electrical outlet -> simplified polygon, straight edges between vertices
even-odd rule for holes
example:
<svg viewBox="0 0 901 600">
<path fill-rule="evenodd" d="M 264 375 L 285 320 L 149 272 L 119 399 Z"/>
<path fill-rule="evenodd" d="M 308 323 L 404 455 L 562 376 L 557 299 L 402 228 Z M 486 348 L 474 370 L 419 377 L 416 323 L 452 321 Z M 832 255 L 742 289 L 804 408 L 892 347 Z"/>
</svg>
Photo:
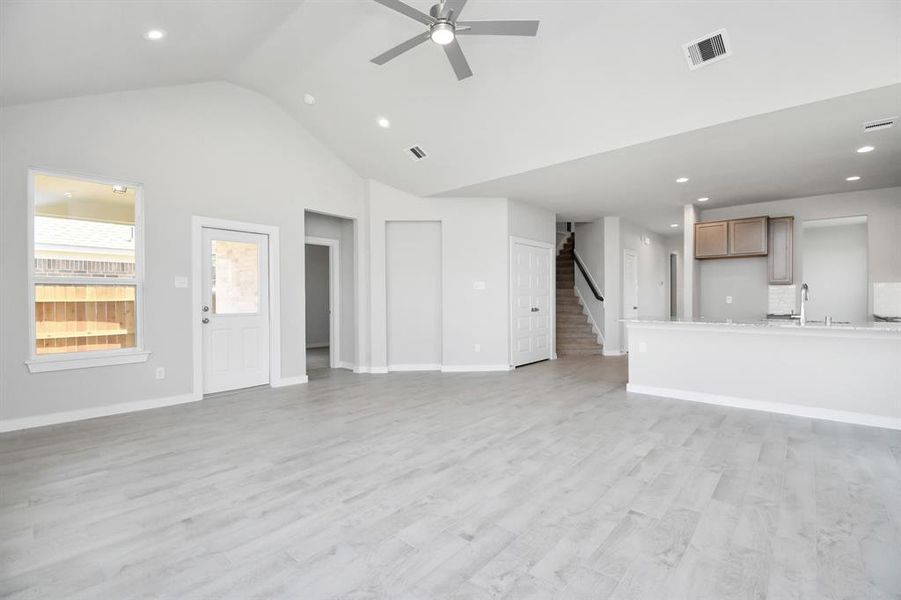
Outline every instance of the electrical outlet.
<svg viewBox="0 0 901 600">
<path fill-rule="evenodd" d="M 475 343 L 477 344 L 474 344 L 474 352 L 476 353 L 480 353 L 481 351 L 481 346 L 479 343 Z"/>
<path fill-rule="evenodd" d="M 159 380 L 165 379 L 166 375 L 166 371 L 164 367 L 158 367 L 155 371 L 155 377 L 158 381 Z"/>
<path fill-rule="evenodd" d="M 733 297 L 731 296 L 726 296 L 726 303 L 728 304 L 732 304 L 733 302 Z"/>
<path fill-rule="evenodd" d="M 474 281 L 473 284 L 473 289 L 476 290 L 485 290 L 486 288 L 486 282 L 484 281 Z"/>
</svg>

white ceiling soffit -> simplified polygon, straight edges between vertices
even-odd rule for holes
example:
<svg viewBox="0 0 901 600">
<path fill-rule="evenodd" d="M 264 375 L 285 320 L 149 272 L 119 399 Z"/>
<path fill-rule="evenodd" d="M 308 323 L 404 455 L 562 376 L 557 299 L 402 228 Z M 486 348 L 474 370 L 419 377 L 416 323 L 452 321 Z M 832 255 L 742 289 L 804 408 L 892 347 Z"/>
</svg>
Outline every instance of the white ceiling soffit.
<svg viewBox="0 0 901 600">
<path fill-rule="evenodd" d="M 660 232 L 671 232 L 667 224 L 682 221 L 682 206 L 705 196 L 710 199 L 699 206 L 707 208 L 859 190 L 901 186 L 901 126 L 865 133 L 860 125 L 876 115 L 889 114 L 901 105 L 901 84 L 889 86 L 697 130 L 448 192 L 441 195 L 461 197 L 501 196 L 524 200 L 554 210 L 565 220 L 586 221 L 606 215 L 619 215 Z M 861 154 L 855 150 L 869 144 L 876 150 Z M 860 181 L 848 182 L 846 176 L 861 176 Z M 678 184 L 675 179 L 688 176 L 689 182 Z"/>
<path fill-rule="evenodd" d="M 371 58 L 423 30 L 421 25 L 370 0 L 346 1 L 307 1 L 229 75 L 232 81 L 255 89 L 275 99 L 358 172 L 419 195 L 429 195 L 708 126 L 887 85 L 901 81 L 901 3 L 895 0 L 842 2 L 761 2 L 757 0 L 728 2 L 543 0 L 539 1 L 469 0 L 464 10 L 464 19 L 541 19 L 537 37 L 461 37 L 460 41 L 475 76 L 458 82 L 441 49 L 428 42 L 380 67 L 369 62 Z M 687 66 L 682 44 L 726 27 L 732 56 L 693 72 Z M 419 143 L 430 159 L 412 164 L 405 150 Z M 380 129 L 375 120 L 381 115 L 391 120 L 391 129 Z M 410 0 L 417 9 L 428 11 L 430 0 Z M 303 104 L 305 92 L 318 98 L 314 106 Z"/>
<path fill-rule="evenodd" d="M 220 79 L 297 8 L 300 0 L 155 0 L 1 0 L 0 5 L 0 104 L 7 105 L 82 95 Z M 165 30 L 167 35 L 163 41 L 151 42 L 142 36 L 153 28 Z"/>
</svg>

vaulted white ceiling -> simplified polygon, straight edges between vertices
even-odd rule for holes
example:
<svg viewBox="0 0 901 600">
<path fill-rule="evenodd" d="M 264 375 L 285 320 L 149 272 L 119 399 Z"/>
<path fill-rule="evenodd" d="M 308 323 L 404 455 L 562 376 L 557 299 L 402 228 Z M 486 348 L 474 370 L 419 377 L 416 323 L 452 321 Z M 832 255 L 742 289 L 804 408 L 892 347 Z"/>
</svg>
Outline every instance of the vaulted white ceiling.
<svg viewBox="0 0 901 600">
<path fill-rule="evenodd" d="M 221 79 L 241 60 L 296 9 L 301 0 L 1 0 L 0 5 L 0 104 L 4 105 L 91 94 Z M 145 32 L 156 27 L 169 34 L 161 42 L 151 42 L 142 37 Z"/>
<path fill-rule="evenodd" d="M 249 1 L 79 0 L 3 0 L 0 45 L 3 104 L 83 94 L 223 78 L 254 89 L 274 99 L 361 174 L 420 195 L 438 194 L 735 120 L 901 82 L 901 3 L 894 0 L 795 2 L 750 0 L 710 1 L 468 0 L 464 19 L 541 19 L 537 38 L 469 37 L 460 39 L 475 76 L 458 82 L 440 48 L 427 43 L 379 68 L 368 60 L 422 30 L 421 25 L 370 0 Z M 690 72 L 680 45 L 721 28 L 727 28 L 735 55 L 718 63 Z M 170 33 L 161 43 L 149 43 L 140 36 L 151 26 Z M 409 159 L 405 148 L 420 144 L 430 155 L 418 163 Z M 375 124 L 378 116 L 388 117 L 393 125 L 386 131 Z M 428 11 L 430 0 L 409 0 L 418 9 Z M 485 187 L 485 191 L 521 193 L 517 188 Z M 302 101 L 308 92 L 318 99 L 311 107 Z M 554 187 L 564 190 L 569 183 L 563 178 Z"/>
<path fill-rule="evenodd" d="M 541 19 L 537 38 L 469 37 L 460 39 L 475 76 L 458 82 L 440 48 L 428 43 L 380 67 L 368 60 L 422 30 L 422 26 L 371 1 L 306 2 L 232 73 L 233 80 L 270 95 L 363 174 L 418 194 L 433 194 L 707 126 L 894 83 L 901 80 L 901 4 L 897 2 L 637 1 L 545 0 L 541 1 L 470 0 L 463 11 L 464 19 Z M 735 56 L 695 71 L 689 71 L 680 45 L 721 28 L 727 28 Z M 422 162 L 411 162 L 404 148 L 419 143 L 430 156 Z M 391 130 L 381 130 L 375 123 L 379 114 L 391 119 Z M 312 107 L 302 103 L 303 93 L 314 94 L 319 101 Z M 428 11 L 430 0 L 412 0 L 413 6 Z"/>
</svg>

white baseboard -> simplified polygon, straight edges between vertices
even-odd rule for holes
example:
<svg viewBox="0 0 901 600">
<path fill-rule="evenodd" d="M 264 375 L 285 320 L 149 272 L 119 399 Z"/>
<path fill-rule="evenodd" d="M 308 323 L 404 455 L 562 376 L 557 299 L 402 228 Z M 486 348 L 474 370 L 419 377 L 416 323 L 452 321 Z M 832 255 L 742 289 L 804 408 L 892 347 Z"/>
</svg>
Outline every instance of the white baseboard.
<svg viewBox="0 0 901 600">
<path fill-rule="evenodd" d="M 628 392 L 710 404 L 818 419 L 861 425 L 901 430 L 901 418 L 892 417 L 792 404 L 749 399 L 708 393 L 633 384 L 629 383 L 626 388 Z"/>
<path fill-rule="evenodd" d="M 608 350 L 605 346 L 602 351 L 602 355 L 611 357 L 618 356 L 623 356 L 627 354 L 626 352 L 619 350 Z"/>
<path fill-rule="evenodd" d="M 442 367 L 440 364 L 394 364 L 388 365 L 387 370 L 390 372 L 423 371 L 440 371 Z"/>
<path fill-rule="evenodd" d="M 71 411 L 59 412 L 14 419 L 6 419 L 0 420 L 0 432 L 6 432 L 27 429 L 127 413 L 188 403 L 201 400 L 203 396 L 196 396 L 192 393 L 168 397 L 120 403 Z"/>
<path fill-rule="evenodd" d="M 330 343 L 326 341 L 326 342 L 311 343 L 307 343 L 306 346 L 307 349 L 312 349 L 329 347 Z"/>
<path fill-rule="evenodd" d="M 270 385 L 273 388 L 278 388 L 301 384 L 308 383 L 308 375 L 301 375 L 292 377 L 280 378 L 279 380 L 271 382 Z"/>
<path fill-rule="evenodd" d="M 337 366 L 337 368 L 346 369 L 356 372 L 356 368 L 354 364 L 348 361 L 338 361 Z"/>
<path fill-rule="evenodd" d="M 388 374 L 388 367 L 356 366 L 354 369 L 354 373 L 367 374 Z"/>
<path fill-rule="evenodd" d="M 513 367 L 509 365 L 504 364 L 502 365 L 446 365 L 441 367 L 441 371 L 445 373 L 474 372 L 489 372 L 508 371 L 513 369 Z"/>
</svg>

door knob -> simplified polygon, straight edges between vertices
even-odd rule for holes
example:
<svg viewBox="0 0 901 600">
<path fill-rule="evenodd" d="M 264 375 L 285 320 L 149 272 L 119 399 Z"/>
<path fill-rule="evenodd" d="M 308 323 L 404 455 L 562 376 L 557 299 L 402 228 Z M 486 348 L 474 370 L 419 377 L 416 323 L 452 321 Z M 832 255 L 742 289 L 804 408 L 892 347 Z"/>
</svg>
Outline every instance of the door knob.
<svg viewBox="0 0 901 600">
<path fill-rule="evenodd" d="M 205 312 L 209 312 L 209 306 L 204 305 L 203 307 L 202 305 L 202 311 Z"/>
<path fill-rule="evenodd" d="M 202 320 L 203 325 L 204 324 L 208 324 L 210 322 L 209 318 L 204 317 Z"/>
<path fill-rule="evenodd" d="M 539 308 L 537 307 L 532 307 L 531 310 L 531 312 L 539 312 Z"/>
</svg>

